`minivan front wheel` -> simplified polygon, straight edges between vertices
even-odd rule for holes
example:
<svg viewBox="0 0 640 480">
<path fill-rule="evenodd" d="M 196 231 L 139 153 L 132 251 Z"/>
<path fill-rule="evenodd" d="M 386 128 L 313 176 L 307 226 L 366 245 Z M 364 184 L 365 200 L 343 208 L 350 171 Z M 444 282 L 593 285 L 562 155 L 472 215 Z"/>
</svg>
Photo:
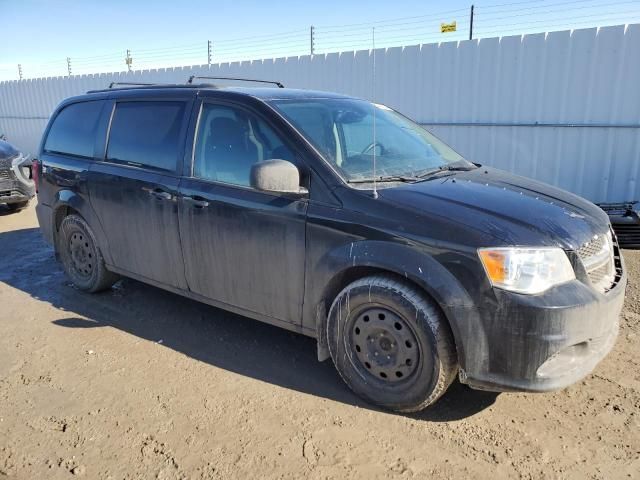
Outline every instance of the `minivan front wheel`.
<svg viewBox="0 0 640 480">
<path fill-rule="evenodd" d="M 423 409 L 432 404 L 445 392 L 454 379 L 457 371 L 457 362 L 454 342 L 448 325 L 437 305 L 414 285 L 392 276 L 376 275 L 363 278 L 352 283 L 342 290 L 331 305 L 327 325 L 327 336 L 330 352 L 335 365 L 342 378 L 355 393 L 370 402 L 391 410 L 402 412 L 413 412 Z"/>
<path fill-rule="evenodd" d="M 85 221 L 77 215 L 69 215 L 62 220 L 59 230 L 58 241 L 58 249 L 65 272 L 70 278 L 75 286 L 81 290 L 89 292 L 97 292 L 111 287 L 119 279 L 117 275 L 107 270 L 101 253 L 97 245 L 92 231 Z"/>
</svg>

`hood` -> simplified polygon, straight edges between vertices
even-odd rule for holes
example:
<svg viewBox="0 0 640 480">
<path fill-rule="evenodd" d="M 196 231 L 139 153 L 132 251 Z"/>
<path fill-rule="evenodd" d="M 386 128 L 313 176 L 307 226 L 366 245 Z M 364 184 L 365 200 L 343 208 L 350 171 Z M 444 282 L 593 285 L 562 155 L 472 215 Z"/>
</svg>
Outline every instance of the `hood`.
<svg viewBox="0 0 640 480">
<path fill-rule="evenodd" d="M 473 170 L 443 174 L 424 181 L 379 190 L 380 197 L 407 208 L 445 217 L 461 226 L 483 231 L 499 241 L 495 246 L 508 245 L 537 246 L 558 246 L 565 249 L 576 249 L 596 235 L 606 233 L 610 227 L 606 213 L 592 203 L 578 196 L 546 184 L 484 166 Z"/>
<path fill-rule="evenodd" d="M 19 151 L 9 143 L 0 139 L 0 161 L 5 160 L 11 159 L 17 155 Z"/>
<path fill-rule="evenodd" d="M 9 143 L 0 139 L 0 170 L 5 170 L 10 169 L 12 165 L 12 161 L 15 157 L 19 155 L 19 151 Z"/>
</svg>

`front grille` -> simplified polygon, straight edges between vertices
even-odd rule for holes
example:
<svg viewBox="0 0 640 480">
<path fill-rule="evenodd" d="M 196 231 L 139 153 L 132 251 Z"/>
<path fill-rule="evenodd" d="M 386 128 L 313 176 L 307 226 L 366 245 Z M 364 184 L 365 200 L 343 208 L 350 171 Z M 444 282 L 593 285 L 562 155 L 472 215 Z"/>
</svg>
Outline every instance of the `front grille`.
<svg viewBox="0 0 640 480">
<path fill-rule="evenodd" d="M 610 231 L 609 233 L 597 235 L 591 240 L 582 245 L 577 252 L 584 266 L 590 281 L 594 288 L 603 293 L 609 291 L 614 285 L 616 278 L 616 269 L 614 259 L 614 241 Z"/>
<path fill-rule="evenodd" d="M 577 252 L 581 259 L 586 260 L 595 255 L 599 253 L 603 248 L 605 244 L 607 237 L 606 235 L 596 235 L 591 241 L 587 242 L 580 247 Z"/>
<path fill-rule="evenodd" d="M 23 194 L 22 193 L 16 190 L 3 190 L 5 191 L 0 191 L 0 198 L 5 197 L 19 196 Z"/>
<path fill-rule="evenodd" d="M 589 277 L 592 283 L 596 285 L 600 284 L 610 273 L 610 268 L 608 264 L 601 265 L 602 266 L 595 268 L 588 272 Z"/>
</svg>

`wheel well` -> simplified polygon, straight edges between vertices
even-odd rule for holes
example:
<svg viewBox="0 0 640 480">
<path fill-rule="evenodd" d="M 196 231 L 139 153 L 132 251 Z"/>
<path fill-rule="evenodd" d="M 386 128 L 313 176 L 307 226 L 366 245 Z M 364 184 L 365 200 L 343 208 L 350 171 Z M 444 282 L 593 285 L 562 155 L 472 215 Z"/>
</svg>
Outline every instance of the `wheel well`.
<svg viewBox="0 0 640 480">
<path fill-rule="evenodd" d="M 74 208 L 67 206 L 61 206 L 56 210 L 54 219 L 55 223 L 54 225 L 55 227 L 54 233 L 58 232 L 63 219 L 67 216 L 74 214 L 79 215 L 79 213 Z"/>
<path fill-rule="evenodd" d="M 73 208 L 65 205 L 56 209 L 54 216 L 53 244 L 56 258 L 58 258 L 59 253 L 58 246 L 58 235 L 61 224 L 64 218 L 70 215 L 74 214 L 80 216 L 79 212 L 78 212 Z"/>
<path fill-rule="evenodd" d="M 383 269 L 372 267 L 368 267 L 357 266 L 348 269 L 335 276 L 326 287 L 323 297 L 323 304 L 327 315 L 334 300 L 343 289 L 352 282 L 364 277 L 379 274 L 392 274 L 392 272 Z"/>
</svg>

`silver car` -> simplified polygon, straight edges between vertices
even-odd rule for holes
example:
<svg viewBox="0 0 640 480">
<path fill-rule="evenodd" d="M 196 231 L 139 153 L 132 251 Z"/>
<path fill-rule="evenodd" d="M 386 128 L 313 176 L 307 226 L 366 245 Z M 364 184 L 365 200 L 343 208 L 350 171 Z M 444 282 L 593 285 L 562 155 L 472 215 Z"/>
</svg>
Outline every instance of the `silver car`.
<svg viewBox="0 0 640 480">
<path fill-rule="evenodd" d="M 10 210 L 19 210 L 26 207 L 31 199 L 35 194 L 35 186 L 32 179 L 31 168 L 31 161 L 29 155 L 24 155 L 9 143 L 0 139 L 0 204 L 6 204 Z"/>
</svg>

